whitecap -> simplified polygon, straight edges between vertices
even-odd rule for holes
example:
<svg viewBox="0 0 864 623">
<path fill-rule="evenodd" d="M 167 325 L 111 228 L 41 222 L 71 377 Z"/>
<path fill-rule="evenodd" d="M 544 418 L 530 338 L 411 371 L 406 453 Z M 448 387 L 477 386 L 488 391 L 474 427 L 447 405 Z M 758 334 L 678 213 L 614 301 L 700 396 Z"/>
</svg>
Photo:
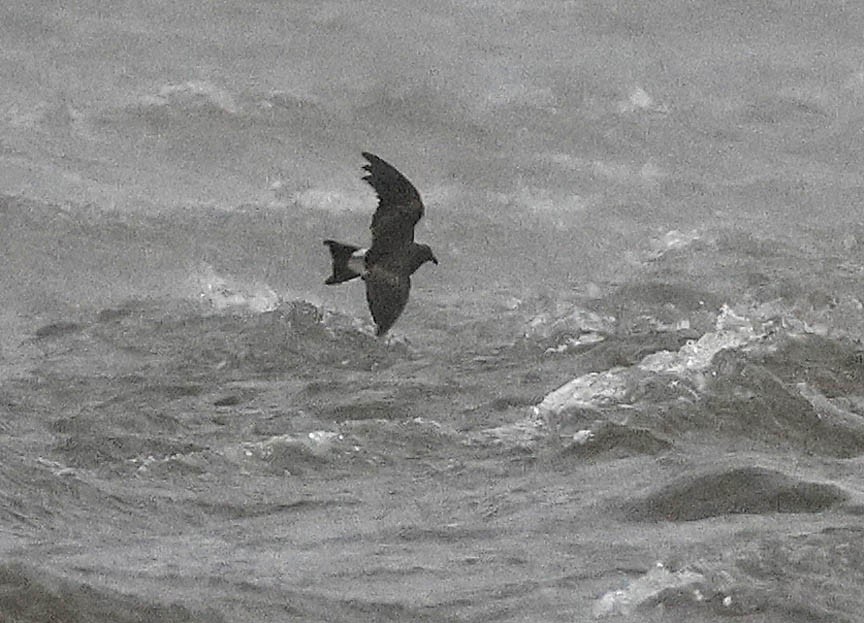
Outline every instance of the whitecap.
<svg viewBox="0 0 864 623">
<path fill-rule="evenodd" d="M 548 394 L 533 410 L 534 417 L 544 417 L 561 414 L 565 409 L 578 408 L 594 409 L 626 402 L 628 388 L 645 373 L 656 374 L 670 374 L 690 380 L 699 389 L 705 386 L 704 372 L 709 368 L 715 355 L 724 350 L 744 348 L 764 338 L 766 334 L 761 329 L 757 331 L 748 319 L 735 313 L 728 305 L 723 305 L 716 321 L 715 330 L 705 333 L 697 340 L 689 341 L 677 351 L 662 350 L 645 356 L 640 362 L 631 368 L 617 367 L 601 372 L 593 372 L 576 378 Z"/>
<path fill-rule="evenodd" d="M 569 408 L 595 408 L 620 402 L 625 398 L 627 387 L 627 381 L 624 373 L 626 369 L 622 367 L 615 367 L 606 371 L 589 373 L 576 378 L 550 393 L 537 405 L 533 409 L 534 417 L 543 417 L 549 415 L 556 415 Z"/>
<path fill-rule="evenodd" d="M 215 271 L 212 266 L 204 265 L 198 273 L 193 274 L 188 278 L 189 286 L 192 295 L 207 303 L 211 307 L 220 311 L 230 308 L 241 307 L 257 313 L 267 312 L 276 309 L 282 300 L 281 296 L 266 284 L 257 282 L 245 283 L 235 279 L 221 275 Z"/>
<path fill-rule="evenodd" d="M 638 606 L 667 589 L 675 589 L 690 588 L 690 594 L 693 602 L 700 602 L 705 599 L 697 584 L 705 581 L 704 576 L 697 572 L 685 569 L 675 572 L 671 572 L 659 561 L 651 570 L 641 577 L 631 581 L 627 587 L 608 592 L 594 602 L 592 609 L 592 613 L 595 618 L 631 615 Z"/>
</svg>

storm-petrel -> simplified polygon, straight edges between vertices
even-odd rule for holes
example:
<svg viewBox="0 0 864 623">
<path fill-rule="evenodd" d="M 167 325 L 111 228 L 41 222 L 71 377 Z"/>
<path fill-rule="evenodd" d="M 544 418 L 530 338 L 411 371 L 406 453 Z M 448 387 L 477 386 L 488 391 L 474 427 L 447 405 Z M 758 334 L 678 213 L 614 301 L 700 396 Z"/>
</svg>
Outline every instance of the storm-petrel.
<svg viewBox="0 0 864 623">
<path fill-rule="evenodd" d="M 424 213 L 424 206 L 417 190 L 396 168 L 371 153 L 363 152 L 363 157 L 369 162 L 362 168 L 368 173 L 363 178 L 376 192 L 379 202 L 371 223 L 372 245 L 367 249 L 330 240 L 324 240 L 332 255 L 333 273 L 325 282 L 328 286 L 360 277 L 365 281 L 367 301 L 377 329 L 376 335 L 382 336 L 390 329 L 402 312 L 408 300 L 411 283 L 410 276 L 427 261 L 438 262 L 429 245 L 414 243 L 414 227 Z"/>
</svg>

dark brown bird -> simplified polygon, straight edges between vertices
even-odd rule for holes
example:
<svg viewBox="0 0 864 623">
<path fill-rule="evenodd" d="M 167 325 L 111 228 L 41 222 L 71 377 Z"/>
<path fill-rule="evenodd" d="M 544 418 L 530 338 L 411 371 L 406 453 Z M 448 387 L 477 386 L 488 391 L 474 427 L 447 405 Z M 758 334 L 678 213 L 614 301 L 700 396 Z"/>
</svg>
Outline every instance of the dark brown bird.
<svg viewBox="0 0 864 623">
<path fill-rule="evenodd" d="M 362 168 L 368 173 L 363 178 L 376 192 L 379 202 L 371 223 L 372 245 L 367 249 L 330 240 L 323 241 L 332 254 L 333 274 L 324 282 L 330 286 L 360 277 L 365 281 L 367 301 L 377 329 L 376 335 L 383 336 L 391 328 L 402 312 L 408 300 L 411 285 L 410 276 L 425 262 L 430 261 L 437 265 L 438 261 L 428 245 L 414 242 L 414 228 L 424 213 L 424 206 L 417 190 L 396 168 L 371 153 L 363 152 L 363 157 L 369 162 Z"/>
</svg>

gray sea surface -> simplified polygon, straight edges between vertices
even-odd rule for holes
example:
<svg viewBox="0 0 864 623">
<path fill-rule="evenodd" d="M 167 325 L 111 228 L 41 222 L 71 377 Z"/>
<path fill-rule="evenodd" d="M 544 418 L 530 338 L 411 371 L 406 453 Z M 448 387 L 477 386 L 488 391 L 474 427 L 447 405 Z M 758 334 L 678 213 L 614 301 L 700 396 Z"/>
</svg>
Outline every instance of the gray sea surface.
<svg viewBox="0 0 864 623">
<path fill-rule="evenodd" d="M 0 483 L 0 621 L 151 621 L 675 621 L 862 622 L 864 570 L 864 354 L 862 125 L 864 121 L 863 6 L 840 2 L 445 2 L 151 1 L 6 2 L 0 8 Z M 361 281 L 329 288 L 326 237 L 366 245 L 375 196 L 361 180 L 362 150 L 380 154 L 414 182 L 427 205 L 416 234 L 441 260 L 415 273 L 410 303 L 387 340 L 375 339 Z"/>
</svg>

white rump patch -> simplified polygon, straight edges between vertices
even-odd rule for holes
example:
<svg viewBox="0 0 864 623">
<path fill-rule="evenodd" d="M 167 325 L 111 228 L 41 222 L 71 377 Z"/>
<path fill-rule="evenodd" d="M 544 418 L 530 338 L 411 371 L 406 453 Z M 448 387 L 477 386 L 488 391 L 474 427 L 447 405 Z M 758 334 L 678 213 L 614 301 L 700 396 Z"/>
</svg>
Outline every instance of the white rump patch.
<svg viewBox="0 0 864 623">
<path fill-rule="evenodd" d="M 366 270 L 365 261 L 365 256 L 369 249 L 361 248 L 354 252 L 348 260 L 348 269 L 359 274 L 363 274 Z"/>
</svg>

